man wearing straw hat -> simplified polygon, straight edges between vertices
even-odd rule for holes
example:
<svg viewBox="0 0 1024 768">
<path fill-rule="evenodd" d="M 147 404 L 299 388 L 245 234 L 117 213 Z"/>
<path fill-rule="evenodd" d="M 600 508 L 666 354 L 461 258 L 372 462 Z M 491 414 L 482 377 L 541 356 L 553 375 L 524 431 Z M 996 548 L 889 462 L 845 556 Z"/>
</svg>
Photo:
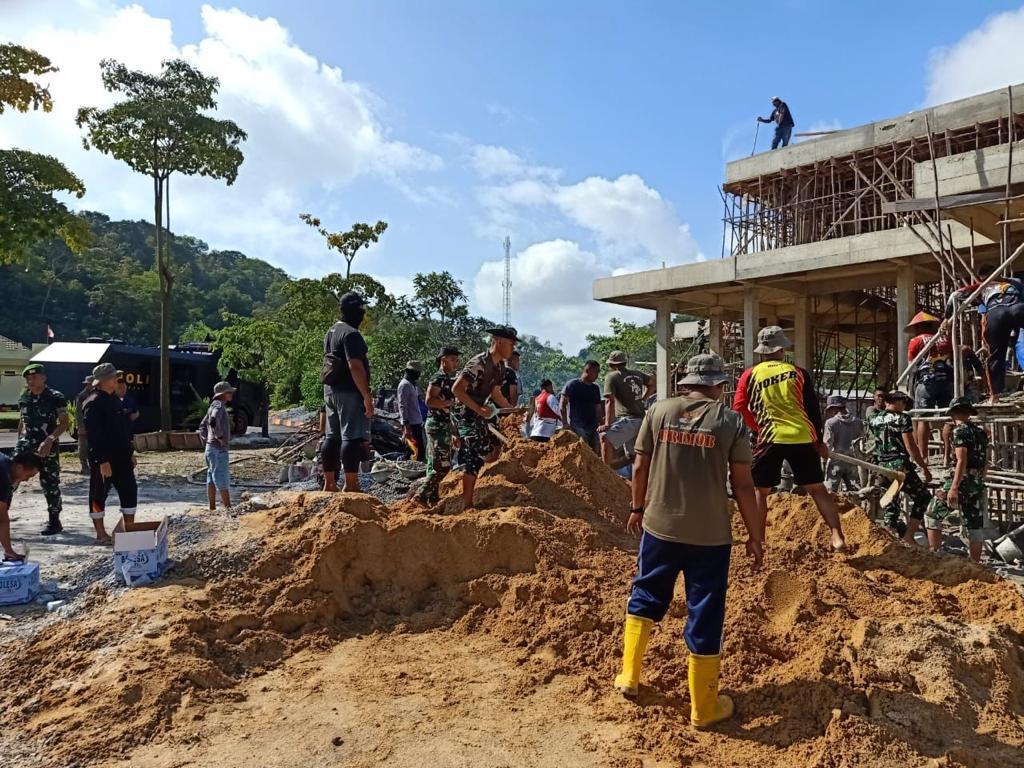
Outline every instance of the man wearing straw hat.
<svg viewBox="0 0 1024 768">
<path fill-rule="evenodd" d="M 968 541 L 971 558 L 976 562 L 980 562 L 984 537 L 985 474 L 988 463 L 989 437 L 983 429 L 971 421 L 971 416 L 977 415 L 977 410 L 967 397 L 958 397 L 951 402 L 947 413 L 954 425 L 951 436 L 951 442 L 956 458 L 955 468 L 929 506 L 924 518 L 930 549 L 936 552 L 942 545 L 942 521 L 955 509 L 960 512 L 962 534 Z"/>
<path fill-rule="evenodd" d="M 949 336 L 944 332 L 930 349 L 926 357 L 919 361 L 914 372 L 912 393 L 915 408 L 946 409 L 954 396 L 953 349 Z M 908 345 L 908 359 L 913 360 L 938 331 L 941 320 L 925 310 L 917 313 L 906 327 L 907 331 L 914 334 Z M 918 420 L 914 428 L 915 438 L 922 456 L 927 460 L 931 429 L 927 420 Z"/>
<path fill-rule="evenodd" d="M 682 381 L 683 395 L 660 400 L 645 415 L 636 439 L 631 512 L 627 525 L 628 533 L 642 533 L 636 573 L 627 605 L 622 669 L 613 686 L 626 697 L 638 696 L 642 659 L 651 629 L 668 611 L 680 572 L 684 576 L 687 610 L 684 638 L 689 652 L 688 672 L 692 725 L 702 729 L 733 715 L 733 700 L 718 692 L 732 534 L 728 485 L 732 490 L 748 534 L 746 549 L 757 569 L 763 557 L 763 530 L 755 499 L 749 435 L 742 418 L 722 402 L 723 386 L 729 379 L 719 355 L 703 354 L 690 358 Z"/>
<path fill-rule="evenodd" d="M 208 468 L 207 479 L 208 502 L 210 511 L 215 511 L 218 490 L 222 504 L 226 511 L 231 507 L 230 493 L 229 448 L 231 433 L 231 424 L 226 405 L 231 402 L 236 389 L 227 381 L 222 381 L 215 384 L 210 405 L 207 412 L 197 429 L 205 444 L 204 457 Z"/>
<path fill-rule="evenodd" d="M 758 332 L 758 345 L 753 351 L 762 358 L 761 362 L 744 372 L 737 384 L 733 407 L 742 414 L 748 426 L 757 433 L 752 470 L 762 522 L 766 525 L 768 509 L 767 499 L 781 479 L 783 462 L 788 462 L 793 471 L 794 483 L 805 488 L 831 531 L 831 547 L 836 551 L 845 550 L 845 541 L 835 500 L 825 487 L 821 459 L 828 459 L 828 450 L 822 441 L 823 425 L 817 396 L 810 372 L 785 361 L 785 351 L 793 346 L 780 326 L 768 326 Z"/>
</svg>

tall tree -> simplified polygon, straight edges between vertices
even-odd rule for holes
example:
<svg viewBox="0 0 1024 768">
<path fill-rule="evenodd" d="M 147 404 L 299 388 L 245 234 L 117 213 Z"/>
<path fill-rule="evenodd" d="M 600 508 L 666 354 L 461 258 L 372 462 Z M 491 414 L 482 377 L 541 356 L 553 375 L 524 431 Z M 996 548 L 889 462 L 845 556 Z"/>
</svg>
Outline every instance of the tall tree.
<svg viewBox="0 0 1024 768">
<path fill-rule="evenodd" d="M 417 273 L 413 280 L 415 302 L 428 317 L 436 312 L 442 324 L 456 316 L 466 313 L 468 298 L 462 288 L 461 281 L 456 280 L 447 270 L 442 272 Z"/>
<path fill-rule="evenodd" d="M 20 260 L 33 243 L 58 235 L 77 253 L 88 242 L 88 226 L 54 197 L 54 192 L 66 192 L 81 198 L 85 192 L 84 183 L 55 158 L 18 149 L 0 150 L 0 264 Z M 20 112 L 42 109 L 45 113 L 52 111 L 52 101 L 48 88 L 36 79 L 57 71 L 48 58 L 33 50 L 12 44 L 0 44 L 0 115 L 9 107 Z"/>
<path fill-rule="evenodd" d="M 373 226 L 363 223 L 354 223 L 349 231 L 332 233 L 326 230 L 321 224 L 321 220 L 307 213 L 303 213 L 298 217 L 303 221 L 318 231 L 326 240 L 329 248 L 336 250 L 342 254 L 346 261 L 346 273 L 345 278 L 349 279 L 351 275 L 351 265 L 359 250 L 377 242 L 389 225 L 385 222 L 380 220 Z"/>
<path fill-rule="evenodd" d="M 100 63 L 104 87 L 110 92 L 124 94 L 124 100 L 107 109 L 81 108 L 76 122 L 87 131 L 82 143 L 88 149 L 93 147 L 124 162 L 134 170 L 151 177 L 154 197 L 155 248 L 161 310 L 160 337 L 160 394 L 161 428 L 171 429 L 169 352 L 174 274 L 170 262 L 170 213 L 169 186 L 171 174 L 200 175 L 223 180 L 230 186 L 235 180 L 244 156 L 238 146 L 247 136 L 233 121 L 211 118 L 205 112 L 216 108 L 217 78 L 206 76 L 183 60 L 165 61 L 158 75 L 132 70 L 111 59 Z"/>
</svg>

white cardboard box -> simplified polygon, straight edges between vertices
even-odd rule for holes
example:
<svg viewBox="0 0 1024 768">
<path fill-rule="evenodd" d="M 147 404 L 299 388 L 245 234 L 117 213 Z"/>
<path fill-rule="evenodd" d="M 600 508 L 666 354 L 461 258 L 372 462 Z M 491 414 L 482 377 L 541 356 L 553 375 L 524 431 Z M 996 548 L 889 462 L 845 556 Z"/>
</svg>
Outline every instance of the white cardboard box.
<svg viewBox="0 0 1024 768">
<path fill-rule="evenodd" d="M 39 594 L 40 590 L 39 564 L 34 562 L 2 562 L 0 566 L 0 605 L 12 605 L 29 603 Z"/>
<path fill-rule="evenodd" d="M 135 522 L 131 531 L 124 531 L 123 519 L 119 521 L 113 532 L 113 565 L 116 576 L 128 586 L 138 586 L 150 583 L 161 575 L 166 565 L 168 554 L 167 531 L 167 522 L 165 517 L 159 521 L 145 522 Z"/>
</svg>

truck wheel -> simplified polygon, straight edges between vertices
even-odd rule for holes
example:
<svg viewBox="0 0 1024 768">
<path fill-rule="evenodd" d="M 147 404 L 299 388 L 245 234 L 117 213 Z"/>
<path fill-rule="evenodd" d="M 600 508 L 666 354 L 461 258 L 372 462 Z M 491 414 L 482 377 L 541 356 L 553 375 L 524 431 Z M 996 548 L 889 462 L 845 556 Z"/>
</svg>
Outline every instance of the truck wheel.
<svg viewBox="0 0 1024 768">
<path fill-rule="evenodd" d="M 249 418 L 246 412 L 238 408 L 233 414 L 232 429 L 232 435 L 237 436 L 243 435 L 247 432 L 249 424 Z"/>
</svg>

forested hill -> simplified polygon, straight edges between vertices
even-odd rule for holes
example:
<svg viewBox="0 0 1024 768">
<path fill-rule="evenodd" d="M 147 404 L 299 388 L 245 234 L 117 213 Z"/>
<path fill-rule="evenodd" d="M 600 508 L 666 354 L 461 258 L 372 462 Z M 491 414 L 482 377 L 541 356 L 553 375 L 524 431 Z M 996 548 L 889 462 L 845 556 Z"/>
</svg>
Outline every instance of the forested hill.
<svg viewBox="0 0 1024 768">
<path fill-rule="evenodd" d="M 0 334 L 27 344 L 44 341 L 47 325 L 53 328 L 57 340 L 72 341 L 83 340 L 88 336 L 111 336 L 139 345 L 155 345 L 159 339 L 158 277 L 154 270 L 153 225 L 143 221 L 113 221 L 100 213 L 86 213 L 95 241 L 80 254 L 72 254 L 60 239 L 37 245 L 26 262 L 0 266 Z M 173 261 L 176 274 L 172 339 L 191 323 L 201 321 L 214 328 L 221 327 L 224 310 L 246 317 L 280 303 L 278 285 L 289 279 L 282 270 L 236 251 L 215 251 L 196 238 L 176 234 L 173 241 Z"/>
</svg>

